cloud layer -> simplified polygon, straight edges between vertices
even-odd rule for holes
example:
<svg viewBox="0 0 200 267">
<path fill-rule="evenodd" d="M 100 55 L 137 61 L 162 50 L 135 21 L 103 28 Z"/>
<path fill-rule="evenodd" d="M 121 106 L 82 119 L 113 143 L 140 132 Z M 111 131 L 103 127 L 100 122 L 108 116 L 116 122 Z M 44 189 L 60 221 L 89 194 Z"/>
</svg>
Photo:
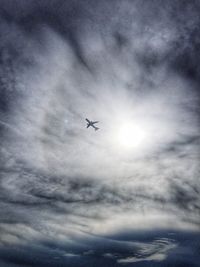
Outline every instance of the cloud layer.
<svg viewBox="0 0 200 267">
<path fill-rule="evenodd" d="M 166 260 L 171 250 L 178 248 L 178 241 L 164 238 L 138 243 L 133 240 L 132 252 L 121 251 L 121 244 L 116 253 L 110 250 L 112 246 L 118 248 L 118 243 L 111 244 L 106 238 L 108 249 L 102 252 L 94 252 L 94 243 L 100 244 L 99 235 L 115 234 L 126 231 L 165 229 L 199 231 L 200 192 L 199 177 L 199 76 L 197 47 L 199 43 L 199 3 L 195 1 L 183 4 L 178 1 L 166 1 L 164 4 L 157 0 L 148 2 L 144 1 L 103 1 L 97 3 L 93 1 L 19 1 L 14 9 L 12 1 L 1 1 L 0 24 L 0 34 L 2 41 L 0 47 L 0 132 L 1 136 L 0 165 L 0 207 L 2 211 L 0 219 L 0 254 L 5 266 L 42 266 L 48 259 L 48 255 L 55 251 L 55 262 L 52 258 L 47 266 L 56 266 L 58 258 L 61 266 L 72 261 L 72 266 L 86 264 L 93 256 L 108 260 L 108 264 L 112 264 L 113 258 L 118 265 L 154 261 L 158 263 Z M 100 130 L 96 132 L 85 128 L 85 117 L 99 121 Z M 131 134 L 123 133 L 125 125 L 133 125 Z M 31 254 L 35 254 L 41 260 L 33 260 Z M 5 246 L 12 246 L 11 253 L 6 250 Z M 30 241 L 34 246 L 29 247 Z"/>
</svg>

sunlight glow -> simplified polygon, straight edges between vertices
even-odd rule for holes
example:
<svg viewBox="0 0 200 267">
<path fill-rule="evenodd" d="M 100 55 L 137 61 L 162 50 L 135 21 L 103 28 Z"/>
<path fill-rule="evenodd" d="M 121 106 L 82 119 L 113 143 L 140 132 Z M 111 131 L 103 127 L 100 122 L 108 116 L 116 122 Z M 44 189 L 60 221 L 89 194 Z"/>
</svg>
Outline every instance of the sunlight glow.
<svg viewBox="0 0 200 267">
<path fill-rule="evenodd" d="M 125 123 L 121 125 L 118 132 L 117 133 L 117 141 L 120 147 L 127 149 L 130 149 L 135 148 L 141 145 L 145 137 L 145 133 L 143 129 L 140 126 L 131 124 L 132 123 Z"/>
</svg>

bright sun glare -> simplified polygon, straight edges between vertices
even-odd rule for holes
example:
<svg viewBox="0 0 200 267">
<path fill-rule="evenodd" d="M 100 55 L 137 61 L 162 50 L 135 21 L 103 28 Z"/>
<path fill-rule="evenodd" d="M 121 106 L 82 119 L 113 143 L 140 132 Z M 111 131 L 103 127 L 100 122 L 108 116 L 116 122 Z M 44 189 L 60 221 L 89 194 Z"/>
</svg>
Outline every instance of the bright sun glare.
<svg viewBox="0 0 200 267">
<path fill-rule="evenodd" d="M 124 148 L 127 149 L 135 148 L 141 145 L 143 141 L 145 136 L 145 132 L 144 131 L 140 126 L 131 124 L 132 123 L 125 123 L 121 125 L 117 133 L 117 139 L 116 141 L 118 142 L 119 146 Z"/>
</svg>

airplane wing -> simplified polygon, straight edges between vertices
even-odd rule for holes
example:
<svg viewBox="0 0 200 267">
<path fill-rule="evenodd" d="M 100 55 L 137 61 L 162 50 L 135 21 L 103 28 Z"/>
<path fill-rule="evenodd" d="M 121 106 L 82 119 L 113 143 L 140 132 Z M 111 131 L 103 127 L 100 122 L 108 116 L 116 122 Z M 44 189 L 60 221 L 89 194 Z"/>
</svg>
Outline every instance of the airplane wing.
<svg viewBox="0 0 200 267">
<path fill-rule="evenodd" d="M 89 122 L 86 128 L 88 128 L 90 126 Z"/>
<path fill-rule="evenodd" d="M 100 121 L 96 121 L 92 122 L 92 124 L 95 124 L 99 122 Z"/>
<path fill-rule="evenodd" d="M 89 123 L 91 122 L 86 118 L 85 120 Z"/>
</svg>

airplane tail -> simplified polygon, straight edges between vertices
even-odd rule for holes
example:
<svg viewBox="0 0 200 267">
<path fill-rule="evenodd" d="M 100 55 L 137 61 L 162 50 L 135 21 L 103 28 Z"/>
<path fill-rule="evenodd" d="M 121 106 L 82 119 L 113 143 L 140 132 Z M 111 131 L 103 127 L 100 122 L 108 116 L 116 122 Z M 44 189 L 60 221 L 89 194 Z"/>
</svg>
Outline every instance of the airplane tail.
<svg viewBox="0 0 200 267">
<path fill-rule="evenodd" d="M 96 131 L 100 128 L 97 127 L 95 127 L 95 131 Z"/>
</svg>

